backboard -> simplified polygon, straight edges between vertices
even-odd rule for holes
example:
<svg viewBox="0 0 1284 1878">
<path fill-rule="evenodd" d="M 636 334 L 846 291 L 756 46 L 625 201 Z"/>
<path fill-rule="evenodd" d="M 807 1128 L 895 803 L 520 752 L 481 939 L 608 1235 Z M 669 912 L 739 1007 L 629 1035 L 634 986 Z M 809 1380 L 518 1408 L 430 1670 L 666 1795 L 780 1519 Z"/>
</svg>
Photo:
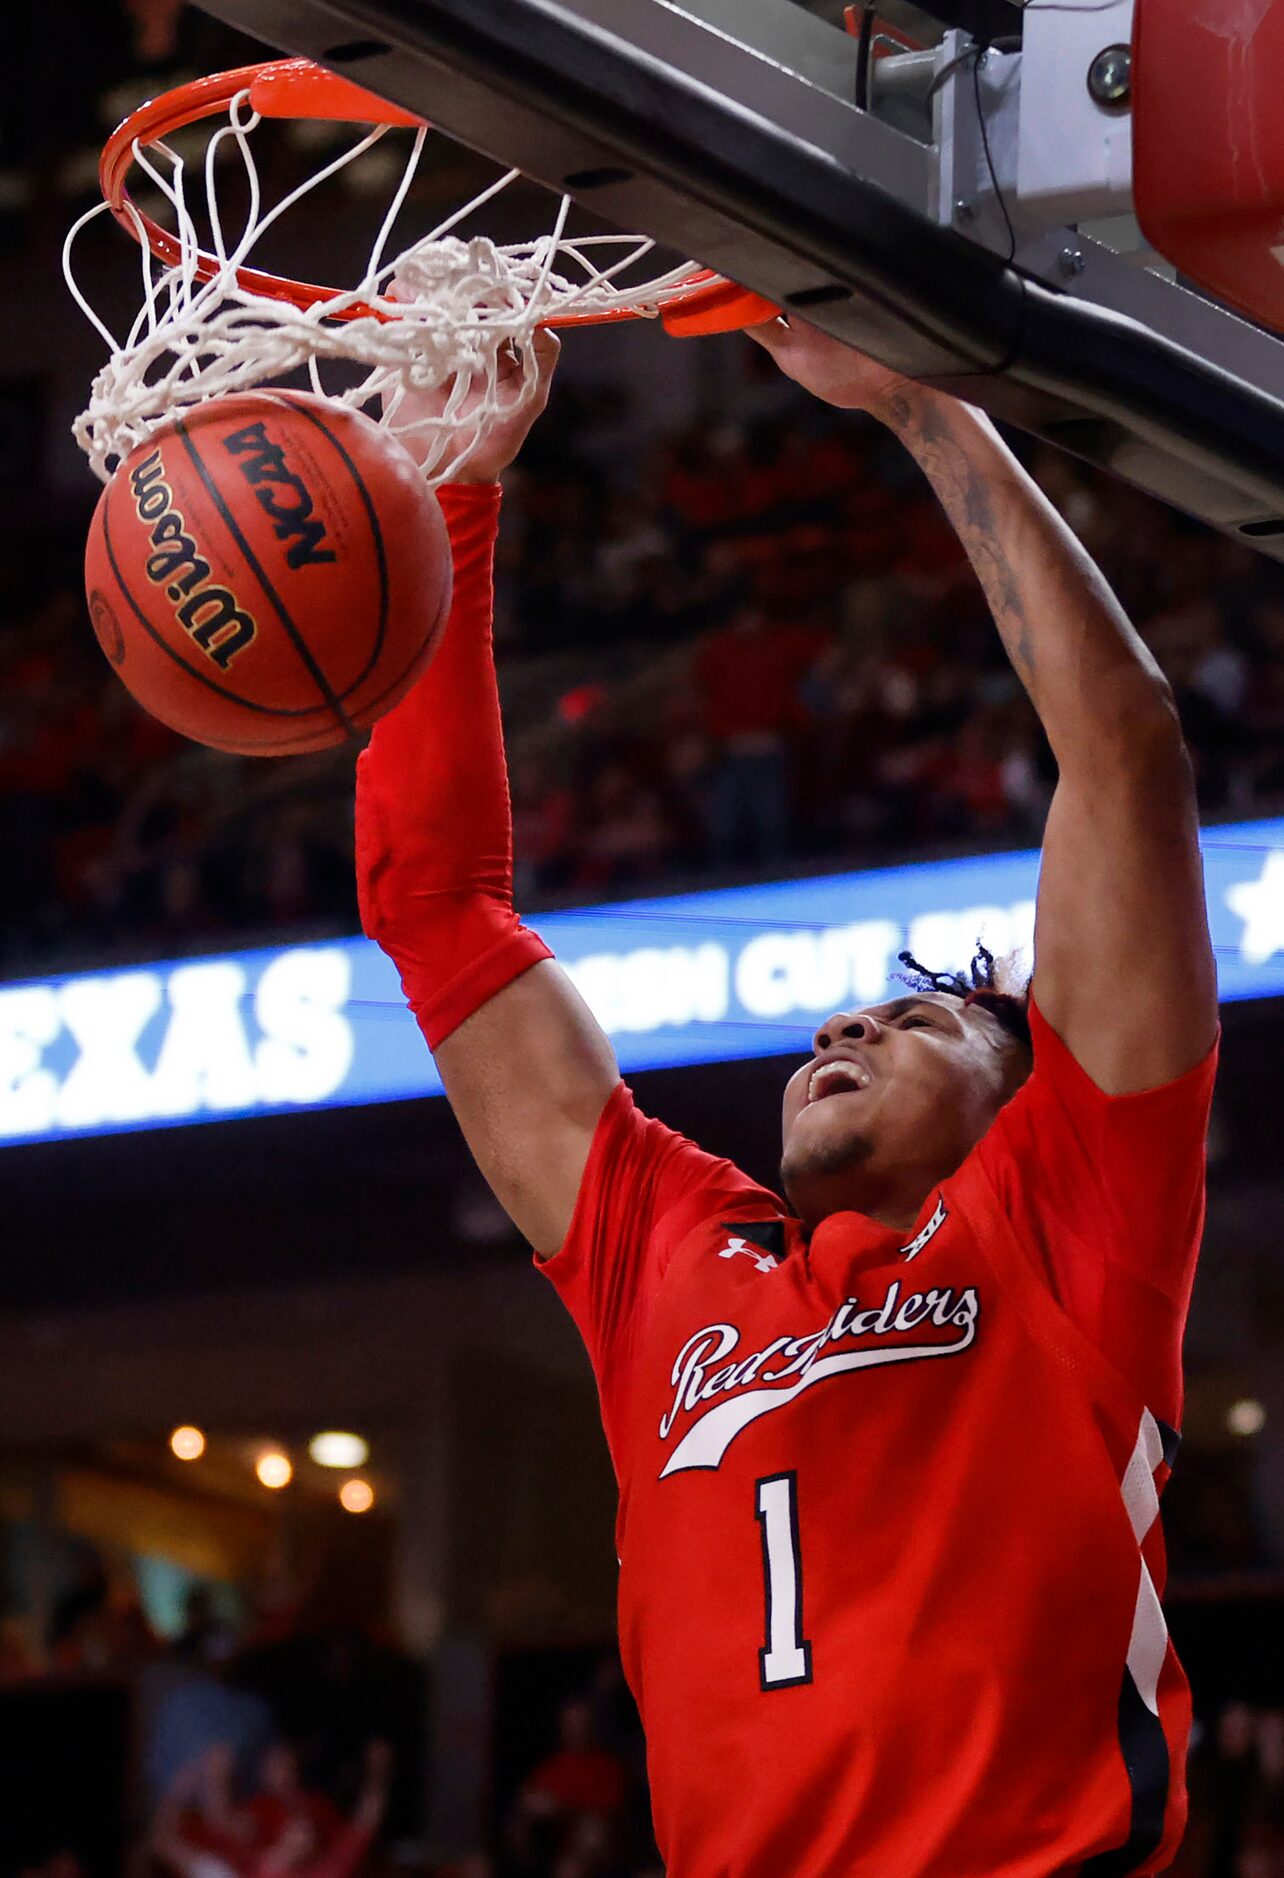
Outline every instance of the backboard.
<svg viewBox="0 0 1284 1878">
<path fill-rule="evenodd" d="M 387 0 L 202 0 L 208 11 L 276 48 L 306 55 L 427 118 L 454 137 L 751 288 L 912 375 L 929 380 L 1115 473 L 1279 559 L 1284 559 L 1284 340 L 1199 291 L 1143 243 L 1133 216 L 1128 64 L 1134 0 L 1018 7 L 1005 0 L 940 0 L 921 47 L 867 19 L 854 31 L 791 0 Z"/>
</svg>

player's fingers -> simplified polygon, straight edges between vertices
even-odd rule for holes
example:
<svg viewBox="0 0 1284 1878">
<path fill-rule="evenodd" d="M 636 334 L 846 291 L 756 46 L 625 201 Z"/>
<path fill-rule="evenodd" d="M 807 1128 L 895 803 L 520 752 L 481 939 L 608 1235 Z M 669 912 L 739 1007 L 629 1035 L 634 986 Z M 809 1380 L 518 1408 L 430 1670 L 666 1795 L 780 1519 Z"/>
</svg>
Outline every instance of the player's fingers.
<svg viewBox="0 0 1284 1878">
<path fill-rule="evenodd" d="M 776 356 L 789 347 L 794 337 L 793 330 L 782 314 L 764 323 L 744 328 L 746 336 Z"/>
<path fill-rule="evenodd" d="M 538 409 L 543 410 L 550 393 L 552 380 L 561 350 L 561 341 L 556 333 L 546 328 L 537 331 L 532 342 L 532 348 L 537 364 L 537 382 L 534 398 Z"/>
<path fill-rule="evenodd" d="M 533 347 L 539 370 L 540 388 L 546 392 L 559 359 L 561 348 L 561 340 L 557 333 L 546 327 L 535 332 Z"/>
</svg>

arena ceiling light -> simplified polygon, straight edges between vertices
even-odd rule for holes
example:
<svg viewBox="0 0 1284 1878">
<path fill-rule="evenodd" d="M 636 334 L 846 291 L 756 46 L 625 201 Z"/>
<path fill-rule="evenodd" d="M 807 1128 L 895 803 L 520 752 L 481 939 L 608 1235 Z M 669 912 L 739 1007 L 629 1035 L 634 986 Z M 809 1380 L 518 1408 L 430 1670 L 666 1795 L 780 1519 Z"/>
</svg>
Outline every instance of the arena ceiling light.
<svg viewBox="0 0 1284 1878">
<path fill-rule="evenodd" d="M 264 1487 L 275 1490 L 284 1488 L 292 1478 L 293 1468 L 289 1458 L 280 1450 L 268 1450 L 259 1455 L 255 1467 L 256 1476 Z"/>
<path fill-rule="evenodd" d="M 374 1490 L 366 1480 L 354 1478 L 345 1481 L 339 1492 L 339 1501 L 344 1510 L 356 1514 L 366 1512 L 373 1506 L 375 1498 Z"/>
<path fill-rule="evenodd" d="M 1226 1414 L 1226 1424 L 1231 1433 L 1239 1437 L 1248 1438 L 1260 1432 L 1264 1426 L 1267 1418 L 1264 1405 L 1255 1398 L 1241 1398 L 1231 1404 Z"/>
<path fill-rule="evenodd" d="M 350 1470 L 361 1468 L 369 1460 L 369 1445 L 362 1436 L 349 1432 L 330 1430 L 317 1433 L 309 1443 L 309 1455 L 314 1462 L 322 1467 Z"/>
<path fill-rule="evenodd" d="M 176 1457 L 184 1461 L 193 1461 L 198 1459 L 205 1453 L 206 1439 L 201 1430 L 191 1425 L 182 1425 L 173 1430 L 169 1439 L 169 1446 Z"/>
</svg>

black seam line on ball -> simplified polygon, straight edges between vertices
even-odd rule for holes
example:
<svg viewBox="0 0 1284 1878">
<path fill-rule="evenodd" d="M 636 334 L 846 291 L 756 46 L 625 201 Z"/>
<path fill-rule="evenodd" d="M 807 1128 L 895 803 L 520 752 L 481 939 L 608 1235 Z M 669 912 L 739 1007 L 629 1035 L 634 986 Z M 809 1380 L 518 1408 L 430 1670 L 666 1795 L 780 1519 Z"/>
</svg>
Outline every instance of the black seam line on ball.
<svg viewBox="0 0 1284 1878">
<path fill-rule="evenodd" d="M 408 675 L 423 654 L 422 644 L 393 679 L 389 680 L 382 690 L 361 707 L 363 720 L 370 716 L 370 721 L 361 723 L 360 734 L 364 738 L 378 716 L 383 715 L 384 701 L 395 693 L 406 681 Z M 222 741 L 217 747 L 237 755 L 271 754 L 279 748 L 278 742 L 238 745 Z M 310 744 L 308 748 L 297 750 L 297 754 L 311 754 L 320 749 L 337 747 L 334 742 Z"/>
<path fill-rule="evenodd" d="M 323 699 L 350 737 L 355 740 L 360 736 L 358 731 L 295 624 L 267 574 L 257 558 L 189 436 L 185 420 L 179 420 L 175 429 L 212 501 L 276 612 L 281 626 L 322 695 Z"/>
<path fill-rule="evenodd" d="M 379 616 L 371 655 L 356 679 L 339 695 L 345 701 L 351 698 L 377 665 L 386 634 L 389 599 L 387 563 L 383 533 L 376 508 L 357 465 L 341 441 L 321 416 L 300 400 L 278 395 L 273 400 L 314 425 L 328 440 L 346 467 L 365 508 L 375 551 L 380 587 Z"/>
<path fill-rule="evenodd" d="M 280 739 L 240 743 L 221 736 L 217 742 L 206 745 L 234 755 L 312 754 L 323 749 L 336 747 L 334 740 L 316 742 L 311 740 L 329 730 L 330 726 L 328 721 L 314 731 L 288 732 Z M 408 676 L 422 655 L 424 647 L 420 645 L 399 672 L 373 697 L 362 706 L 362 717 L 371 716 L 371 723 L 384 712 L 386 699 L 394 695 L 406 682 Z M 307 745 L 283 752 L 281 745 L 294 742 L 301 736 L 309 738 Z M 316 706 L 301 715 L 312 715 L 324 707 Z M 361 728 L 364 737 L 371 725 L 363 722 Z M 268 707 L 252 707 L 261 710 Z"/>
<path fill-rule="evenodd" d="M 364 702 L 361 707 L 362 724 L 361 729 L 363 735 L 367 734 L 379 717 L 383 715 L 385 709 L 392 709 L 391 705 L 385 706 L 385 701 L 396 694 L 399 688 L 405 684 L 409 675 L 423 656 L 424 643 L 420 642 L 412 655 L 405 663 L 396 676 L 389 680 L 378 693 Z"/>
<path fill-rule="evenodd" d="M 312 715 L 319 707 L 311 706 L 303 711 L 289 710 L 255 703 L 221 684 L 206 672 L 188 662 L 179 651 L 152 625 L 124 579 L 113 547 L 109 522 L 111 491 L 103 512 L 103 539 L 110 565 L 120 590 L 143 629 L 159 648 L 183 671 L 211 691 L 248 711 L 271 717 L 295 717 Z"/>
</svg>

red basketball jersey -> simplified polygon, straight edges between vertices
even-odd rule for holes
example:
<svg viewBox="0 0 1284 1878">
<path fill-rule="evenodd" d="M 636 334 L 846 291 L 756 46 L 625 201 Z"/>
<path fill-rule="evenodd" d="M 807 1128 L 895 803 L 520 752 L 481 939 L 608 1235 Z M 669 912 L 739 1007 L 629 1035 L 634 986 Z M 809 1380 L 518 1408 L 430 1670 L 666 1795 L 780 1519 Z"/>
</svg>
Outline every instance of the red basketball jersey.
<svg viewBox="0 0 1284 1878">
<path fill-rule="evenodd" d="M 1183 1831 L 1188 1692 L 1159 1608 L 1165 1570 L 1157 1504 L 1177 1440 L 1180 1342 L 1203 1215 L 1203 1145 L 1215 1060 L 1161 1090 L 1111 1100 L 1099 1091 L 1036 1012 L 1034 1072 L 957 1173 L 929 1196 L 913 1234 L 891 1231 L 854 1212 L 828 1217 L 808 1239 L 777 1197 L 637 1111 L 626 1088 L 616 1089 L 599 1124 L 568 1242 L 544 1268 L 571 1310 L 591 1354 L 619 1488 L 620 1625 L 623 1661 L 646 1728 L 656 1833 L 671 1878 L 1021 1878 L 1159 1872 Z"/>
</svg>

